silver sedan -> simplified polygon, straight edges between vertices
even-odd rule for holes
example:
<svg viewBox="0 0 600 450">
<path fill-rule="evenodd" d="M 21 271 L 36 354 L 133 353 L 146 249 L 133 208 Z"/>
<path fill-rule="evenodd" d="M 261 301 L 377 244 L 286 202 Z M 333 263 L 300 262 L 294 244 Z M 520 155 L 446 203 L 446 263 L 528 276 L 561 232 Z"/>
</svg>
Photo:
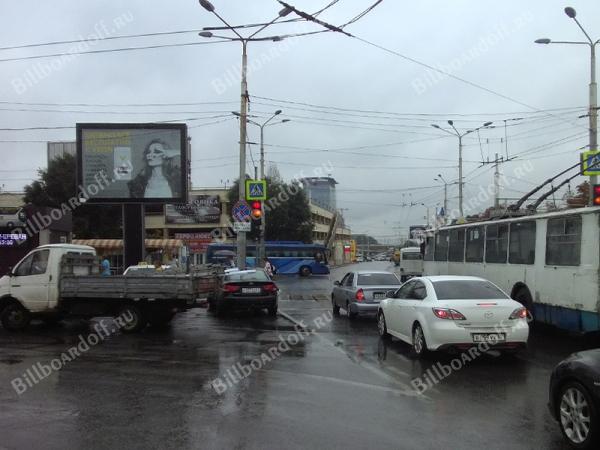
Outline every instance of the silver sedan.
<svg viewBox="0 0 600 450">
<path fill-rule="evenodd" d="M 350 319 L 354 318 L 360 313 L 377 313 L 379 302 L 386 298 L 386 292 L 393 289 L 398 289 L 401 283 L 397 276 L 393 273 L 382 271 L 356 271 L 347 273 L 340 281 L 335 281 L 331 296 L 333 312 L 335 315 L 339 315 L 340 308 L 344 309 Z"/>
</svg>

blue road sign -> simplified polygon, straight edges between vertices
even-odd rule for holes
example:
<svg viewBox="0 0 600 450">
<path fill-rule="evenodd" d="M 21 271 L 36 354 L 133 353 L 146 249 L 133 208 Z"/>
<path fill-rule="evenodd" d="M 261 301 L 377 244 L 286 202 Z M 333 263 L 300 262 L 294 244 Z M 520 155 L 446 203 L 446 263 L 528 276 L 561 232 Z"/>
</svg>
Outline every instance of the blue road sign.
<svg viewBox="0 0 600 450">
<path fill-rule="evenodd" d="M 246 200 L 251 201 L 257 200 L 258 201 L 262 201 L 266 200 L 267 196 L 266 189 L 266 180 L 246 180 Z"/>
<path fill-rule="evenodd" d="M 251 212 L 250 206 L 247 202 L 239 200 L 241 201 L 236 202 L 232 208 L 232 215 L 236 222 L 241 222 L 250 220 Z"/>
<path fill-rule="evenodd" d="M 600 175 L 600 152 L 593 150 L 586 152 L 582 153 L 582 173 L 587 176 L 594 175 Z"/>
</svg>

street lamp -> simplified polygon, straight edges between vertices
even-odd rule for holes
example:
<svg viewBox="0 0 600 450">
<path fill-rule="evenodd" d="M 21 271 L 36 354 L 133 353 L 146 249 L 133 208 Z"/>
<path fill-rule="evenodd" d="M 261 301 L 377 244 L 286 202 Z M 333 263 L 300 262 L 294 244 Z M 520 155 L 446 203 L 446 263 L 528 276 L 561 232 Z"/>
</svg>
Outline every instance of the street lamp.
<svg viewBox="0 0 600 450">
<path fill-rule="evenodd" d="M 443 183 L 444 185 L 444 200 L 443 204 L 444 212 L 443 218 L 444 216 L 444 224 L 446 223 L 447 209 L 447 190 L 448 184 L 444 178 L 441 174 L 437 174 L 439 175 L 433 180 L 435 181 L 439 181 Z"/>
<path fill-rule="evenodd" d="M 282 113 L 282 110 L 277 110 L 266 120 L 262 124 L 250 119 L 246 119 L 248 123 L 252 124 L 260 128 L 260 178 L 264 180 L 265 176 L 264 128 L 268 126 L 271 126 L 289 122 L 291 119 L 284 119 L 280 121 L 272 123 L 271 122 L 275 117 Z M 266 213 L 263 202 L 263 209 L 261 219 L 259 248 L 257 254 L 258 261 L 262 264 L 266 256 L 265 245 L 266 219 Z M 239 113 L 233 112 L 234 115 L 240 117 Z"/>
<path fill-rule="evenodd" d="M 585 36 L 588 41 L 553 41 L 547 38 L 537 39 L 534 43 L 543 44 L 562 44 L 585 45 L 590 46 L 591 63 L 589 92 L 589 147 L 590 151 L 597 151 L 597 89 L 595 73 L 595 48 L 600 40 L 593 41 L 589 35 L 577 19 L 575 9 L 571 7 L 567 7 L 563 10 L 567 16 L 574 20 Z M 597 184 L 597 176 L 590 176 L 590 185 Z M 589 205 L 593 207 L 592 196 L 589 196 Z"/>
<path fill-rule="evenodd" d="M 456 135 L 459 140 L 459 175 L 458 179 L 459 189 L 459 211 L 461 220 L 464 216 L 463 211 L 463 178 L 462 174 L 463 170 L 462 157 L 462 138 L 471 133 L 479 131 L 480 129 L 489 128 L 494 122 L 486 122 L 481 126 L 474 129 L 470 129 L 466 131 L 461 134 L 454 125 L 454 123 L 451 119 L 446 122 L 453 128 L 454 132 L 447 129 L 441 127 L 436 124 L 432 124 L 431 126 L 452 135 Z"/>
<path fill-rule="evenodd" d="M 285 16 L 291 12 L 291 9 L 287 8 L 282 9 L 276 18 L 261 27 L 248 37 L 244 37 L 233 27 L 215 11 L 215 8 L 209 0 L 199 0 L 199 4 L 207 11 L 215 15 L 228 29 L 234 33 L 237 37 L 218 36 L 209 31 L 203 30 L 198 35 L 205 38 L 219 38 L 242 43 L 241 91 L 240 118 L 240 140 L 239 178 L 239 201 L 245 201 L 246 147 L 247 106 L 248 102 L 247 73 L 247 43 L 253 41 L 280 41 L 284 38 L 280 36 L 273 36 L 261 38 L 255 38 L 255 36 L 281 17 Z M 246 236 L 245 232 L 237 232 L 237 265 L 242 271 L 246 266 Z"/>
</svg>

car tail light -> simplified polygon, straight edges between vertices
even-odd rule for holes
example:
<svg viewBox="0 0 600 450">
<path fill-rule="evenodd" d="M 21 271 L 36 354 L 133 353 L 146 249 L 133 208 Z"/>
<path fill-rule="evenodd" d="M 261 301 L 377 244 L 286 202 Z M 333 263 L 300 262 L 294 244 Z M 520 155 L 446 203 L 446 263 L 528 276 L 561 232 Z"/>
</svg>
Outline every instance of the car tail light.
<svg viewBox="0 0 600 450">
<path fill-rule="evenodd" d="M 526 308 L 522 307 L 515 310 L 509 317 L 510 320 L 521 319 L 526 319 L 528 314 L 528 312 Z"/>
<path fill-rule="evenodd" d="M 432 308 L 433 312 L 435 316 L 441 319 L 456 320 L 466 320 L 466 318 L 459 312 L 453 309 L 443 308 Z"/>
<path fill-rule="evenodd" d="M 356 293 L 355 297 L 357 301 L 361 302 L 362 301 L 366 298 L 365 297 L 364 293 L 362 289 L 359 289 Z"/>
<path fill-rule="evenodd" d="M 263 290 L 267 292 L 275 292 L 278 290 L 277 286 L 273 283 L 270 283 L 263 285 Z"/>
<path fill-rule="evenodd" d="M 224 284 L 223 287 L 223 291 L 228 293 L 232 293 L 240 291 L 240 287 L 239 285 L 231 284 Z"/>
</svg>

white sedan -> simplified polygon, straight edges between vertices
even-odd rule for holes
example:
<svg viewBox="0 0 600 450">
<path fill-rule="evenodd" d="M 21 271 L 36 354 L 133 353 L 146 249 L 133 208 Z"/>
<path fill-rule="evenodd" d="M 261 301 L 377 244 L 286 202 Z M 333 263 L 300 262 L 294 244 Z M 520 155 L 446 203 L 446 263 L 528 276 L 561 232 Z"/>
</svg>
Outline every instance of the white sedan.
<svg viewBox="0 0 600 450">
<path fill-rule="evenodd" d="M 461 276 L 429 276 L 411 279 L 395 291 L 389 291 L 386 299 L 381 301 L 378 311 L 378 327 L 380 336 L 385 337 L 391 335 L 411 345 L 416 356 L 420 357 L 431 351 L 450 349 L 464 349 L 485 344 L 510 353 L 526 347 L 529 334 L 526 309 L 491 282 L 482 278 Z"/>
</svg>

